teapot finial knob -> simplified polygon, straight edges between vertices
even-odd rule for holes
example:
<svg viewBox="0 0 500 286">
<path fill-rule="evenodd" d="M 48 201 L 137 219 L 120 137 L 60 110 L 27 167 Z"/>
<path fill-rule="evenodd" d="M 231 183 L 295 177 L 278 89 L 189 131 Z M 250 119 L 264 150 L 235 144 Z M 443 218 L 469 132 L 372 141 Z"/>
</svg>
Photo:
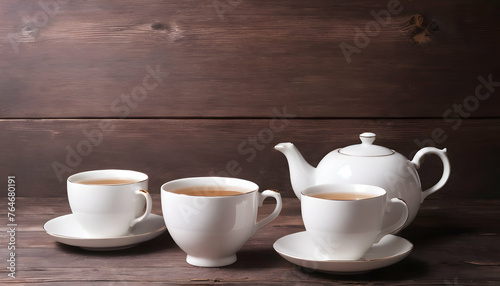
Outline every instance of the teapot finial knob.
<svg viewBox="0 0 500 286">
<path fill-rule="evenodd" d="M 375 134 L 371 132 L 365 132 L 359 135 L 360 139 L 362 142 L 362 144 L 370 144 L 370 145 L 374 142 L 376 138 L 376 134 Z"/>
</svg>

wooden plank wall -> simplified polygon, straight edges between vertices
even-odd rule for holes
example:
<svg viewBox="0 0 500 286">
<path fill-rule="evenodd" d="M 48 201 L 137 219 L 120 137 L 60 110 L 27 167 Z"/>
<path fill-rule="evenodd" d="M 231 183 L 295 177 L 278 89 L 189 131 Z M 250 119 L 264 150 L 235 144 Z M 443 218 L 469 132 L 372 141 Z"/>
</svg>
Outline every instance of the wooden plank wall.
<svg viewBox="0 0 500 286">
<path fill-rule="evenodd" d="M 453 174 L 444 189 L 430 198 L 500 198 L 500 170 L 498 166 L 500 131 L 500 39 L 500 4 L 495 1 L 300 1 L 286 0 L 270 1 L 254 0 L 176 1 L 19 0 L 0 2 L 0 176 L 17 175 L 19 196 L 65 196 L 65 179 L 70 174 L 88 169 L 125 168 L 146 172 L 151 178 L 150 190 L 159 192 L 161 183 L 180 177 L 228 174 L 256 181 L 260 186 L 281 189 L 283 196 L 292 197 L 286 160 L 272 146 L 283 141 L 293 141 L 314 166 L 332 149 L 358 143 L 358 134 L 367 130 L 378 134 L 377 143 L 394 149 L 411 158 L 416 150 L 426 145 L 448 148 Z M 429 186 L 438 179 L 441 166 L 437 159 L 428 157 L 420 173 L 424 186 Z"/>
</svg>

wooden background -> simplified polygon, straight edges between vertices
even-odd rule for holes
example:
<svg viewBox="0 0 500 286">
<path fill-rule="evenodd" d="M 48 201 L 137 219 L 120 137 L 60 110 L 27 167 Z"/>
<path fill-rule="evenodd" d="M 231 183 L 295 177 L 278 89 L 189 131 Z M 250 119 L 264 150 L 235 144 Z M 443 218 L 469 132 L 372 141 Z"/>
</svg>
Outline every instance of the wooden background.
<svg viewBox="0 0 500 286">
<path fill-rule="evenodd" d="M 376 143 L 392 148 L 410 158 L 423 145 L 447 146 L 453 172 L 448 183 L 433 199 L 459 198 L 500 199 L 500 170 L 498 166 L 500 131 L 500 39 L 500 3 L 496 1 L 296 1 L 288 0 L 144 1 L 50 0 L 44 1 L 0 1 L 0 175 L 16 175 L 18 196 L 66 196 L 65 180 L 70 174 L 90 169 L 121 168 L 142 171 L 150 176 L 150 190 L 155 193 L 163 182 L 182 177 L 227 174 L 255 181 L 263 188 L 278 188 L 284 197 L 293 197 L 286 159 L 272 147 L 282 141 L 294 142 L 313 166 L 332 149 L 359 143 L 358 134 L 367 130 L 378 134 Z M 442 168 L 437 158 L 427 157 L 420 173 L 425 188 L 438 180 Z M 482 83 L 478 76 L 494 82 L 480 93 L 491 92 L 488 98 L 476 99 L 476 87 Z M 382 18 L 383 25 L 373 26 L 374 16 L 389 11 L 398 12 Z M 347 58 L 340 47 L 347 45 L 356 51 Z M 373 27 L 366 36 L 365 27 Z"/>
</svg>

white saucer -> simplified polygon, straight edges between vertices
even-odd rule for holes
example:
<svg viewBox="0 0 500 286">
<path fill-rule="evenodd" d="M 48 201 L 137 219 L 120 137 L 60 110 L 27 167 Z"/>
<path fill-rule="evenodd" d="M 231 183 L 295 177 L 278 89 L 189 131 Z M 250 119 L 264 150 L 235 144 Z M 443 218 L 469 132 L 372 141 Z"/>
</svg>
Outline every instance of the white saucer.
<svg viewBox="0 0 500 286">
<path fill-rule="evenodd" d="M 374 244 L 370 250 L 366 253 L 362 259 L 358 260 L 319 260 L 314 257 L 315 247 L 307 233 L 304 231 L 285 236 L 277 240 L 272 247 L 285 259 L 294 264 L 307 268 L 323 272 L 339 274 L 352 274 L 361 273 L 391 265 L 399 261 L 408 256 L 414 246 L 406 239 L 393 235 L 387 235 L 381 239 L 379 243 Z"/>
<path fill-rule="evenodd" d="M 75 220 L 73 214 L 68 214 L 50 220 L 44 224 L 44 230 L 58 242 L 91 250 L 100 251 L 114 250 L 128 248 L 134 246 L 139 243 L 155 238 L 165 231 L 166 227 L 162 216 L 151 214 L 143 221 L 136 224 L 130 233 L 126 235 L 117 237 L 89 238 L 84 230 Z"/>
</svg>

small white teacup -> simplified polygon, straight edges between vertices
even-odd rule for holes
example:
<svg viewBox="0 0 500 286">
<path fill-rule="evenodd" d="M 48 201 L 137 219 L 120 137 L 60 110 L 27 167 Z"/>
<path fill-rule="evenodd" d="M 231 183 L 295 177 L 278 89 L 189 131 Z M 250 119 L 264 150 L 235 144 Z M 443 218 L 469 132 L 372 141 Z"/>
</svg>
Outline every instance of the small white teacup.
<svg viewBox="0 0 500 286">
<path fill-rule="evenodd" d="M 396 231 L 403 226 L 408 217 L 408 207 L 404 201 L 396 198 L 387 201 L 387 195 L 384 189 L 375 186 L 356 184 L 327 184 L 314 186 L 301 191 L 301 209 L 303 221 L 307 232 L 316 247 L 314 255 L 319 260 L 360 260 L 366 252 L 385 235 Z M 402 212 L 399 220 L 392 225 L 382 230 L 382 223 L 385 212 L 389 212 L 394 205 L 398 205 Z"/>
<path fill-rule="evenodd" d="M 219 177 L 194 177 L 171 181 L 162 185 L 161 190 L 162 210 L 166 226 L 171 236 L 176 243 L 187 255 L 186 261 L 192 265 L 204 267 L 217 267 L 232 264 L 237 260 L 236 253 L 257 230 L 277 217 L 281 211 L 282 203 L 280 193 L 268 189 L 259 194 L 257 184 L 243 179 Z M 270 215 L 256 223 L 258 208 L 267 197 L 273 197 L 276 201 L 276 207 Z"/>
<path fill-rule="evenodd" d="M 88 237 L 93 238 L 119 237 L 128 234 L 131 228 L 136 224 L 142 221 L 150 214 L 152 206 L 152 201 L 148 191 L 148 177 L 145 173 L 127 170 L 97 170 L 78 173 L 70 176 L 67 180 L 67 190 L 70 207 L 76 220 L 87 233 Z M 141 214 L 145 206 L 145 211 Z"/>
</svg>

